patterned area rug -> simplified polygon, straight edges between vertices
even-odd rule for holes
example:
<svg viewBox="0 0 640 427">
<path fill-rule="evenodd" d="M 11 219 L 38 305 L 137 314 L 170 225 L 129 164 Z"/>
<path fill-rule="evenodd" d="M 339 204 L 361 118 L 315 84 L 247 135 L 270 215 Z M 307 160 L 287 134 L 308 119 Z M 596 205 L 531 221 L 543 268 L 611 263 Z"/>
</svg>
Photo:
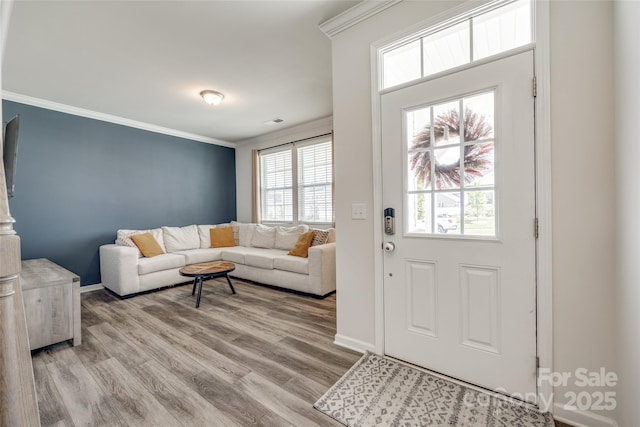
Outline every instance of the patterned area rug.
<svg viewBox="0 0 640 427">
<path fill-rule="evenodd" d="M 436 425 L 525 427 L 534 426 L 552 427 L 554 423 L 550 414 L 540 414 L 523 405 L 471 389 L 391 360 L 368 352 L 333 386 L 314 404 L 315 408 L 347 426 L 359 427 L 378 426 L 432 426 Z"/>
</svg>

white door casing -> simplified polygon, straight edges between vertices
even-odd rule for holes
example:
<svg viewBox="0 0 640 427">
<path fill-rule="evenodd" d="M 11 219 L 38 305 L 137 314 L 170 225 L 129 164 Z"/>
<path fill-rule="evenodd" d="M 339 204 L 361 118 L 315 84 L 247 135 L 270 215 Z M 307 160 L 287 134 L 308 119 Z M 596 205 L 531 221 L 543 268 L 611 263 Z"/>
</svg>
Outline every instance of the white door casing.
<svg viewBox="0 0 640 427">
<path fill-rule="evenodd" d="M 536 288 L 534 220 L 535 216 L 534 105 L 532 90 L 533 53 L 529 51 L 384 94 L 381 98 L 382 140 L 383 204 L 396 210 L 396 235 L 384 237 L 395 244 L 397 250 L 384 255 L 384 350 L 386 354 L 483 387 L 521 396 L 536 403 Z M 416 187 L 409 182 L 406 115 L 417 109 L 467 98 L 479 93 L 493 93 L 495 109 L 494 139 L 495 183 L 494 201 L 496 230 L 495 236 L 456 235 L 437 233 L 437 205 L 428 217 L 436 233 L 416 232 L 415 217 L 407 212 L 408 191 Z M 463 214 L 458 220 L 459 228 L 467 224 Z M 434 187 L 434 201 L 441 192 Z"/>
</svg>

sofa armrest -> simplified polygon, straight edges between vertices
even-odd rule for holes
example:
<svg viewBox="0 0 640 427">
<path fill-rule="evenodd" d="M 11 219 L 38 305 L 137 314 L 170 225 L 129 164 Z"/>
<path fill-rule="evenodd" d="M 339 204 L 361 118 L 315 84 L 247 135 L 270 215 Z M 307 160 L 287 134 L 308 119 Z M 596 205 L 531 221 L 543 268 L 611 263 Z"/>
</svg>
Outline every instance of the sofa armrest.
<svg viewBox="0 0 640 427">
<path fill-rule="evenodd" d="M 100 263 L 101 281 L 103 286 L 122 296 L 134 293 L 140 292 L 138 269 L 138 249 L 130 247 L 111 244 L 100 246 L 99 250 L 100 256 Z"/>
<path fill-rule="evenodd" d="M 336 242 L 310 247 L 308 252 L 309 264 L 309 273 L 312 285 L 317 292 L 313 292 L 321 295 L 325 295 L 335 290 L 336 286 Z"/>
</svg>

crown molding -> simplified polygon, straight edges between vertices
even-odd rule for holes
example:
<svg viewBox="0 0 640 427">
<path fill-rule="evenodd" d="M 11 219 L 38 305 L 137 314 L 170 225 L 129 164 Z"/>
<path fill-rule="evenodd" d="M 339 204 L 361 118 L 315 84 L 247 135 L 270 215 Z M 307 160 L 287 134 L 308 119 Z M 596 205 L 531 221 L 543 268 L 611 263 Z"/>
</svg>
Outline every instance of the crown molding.
<svg viewBox="0 0 640 427">
<path fill-rule="evenodd" d="M 227 141 L 168 128 L 107 114 L 55 102 L 29 96 L 6 91 L 2 91 L 2 99 L 69 114 L 102 121 L 162 134 L 195 141 L 231 148 L 235 148 L 236 144 Z"/>
<path fill-rule="evenodd" d="M 374 15 L 398 3 L 403 0 L 364 0 L 353 7 L 330 19 L 324 22 L 319 25 L 320 29 L 330 38 L 341 32 Z"/>
</svg>

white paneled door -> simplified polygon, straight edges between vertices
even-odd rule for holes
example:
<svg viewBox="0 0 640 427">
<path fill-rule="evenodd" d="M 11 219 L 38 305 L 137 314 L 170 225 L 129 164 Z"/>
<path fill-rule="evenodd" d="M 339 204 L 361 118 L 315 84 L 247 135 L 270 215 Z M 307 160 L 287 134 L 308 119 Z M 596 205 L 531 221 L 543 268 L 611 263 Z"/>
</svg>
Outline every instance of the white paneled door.
<svg viewBox="0 0 640 427">
<path fill-rule="evenodd" d="M 382 95 L 382 123 L 383 203 L 395 213 L 395 233 L 384 238 L 396 248 L 387 247 L 384 256 L 384 294 L 385 354 L 483 387 L 521 396 L 534 403 L 536 399 L 536 308 L 534 132 L 533 52 L 525 52 Z"/>
</svg>

